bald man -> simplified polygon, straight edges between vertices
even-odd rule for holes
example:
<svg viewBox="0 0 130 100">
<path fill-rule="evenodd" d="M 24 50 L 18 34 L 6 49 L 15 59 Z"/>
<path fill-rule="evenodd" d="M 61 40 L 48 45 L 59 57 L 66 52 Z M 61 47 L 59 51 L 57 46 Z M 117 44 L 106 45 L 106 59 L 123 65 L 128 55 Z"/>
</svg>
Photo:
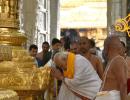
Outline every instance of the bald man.
<svg viewBox="0 0 130 100">
<path fill-rule="evenodd" d="M 121 97 L 121 100 L 126 100 L 127 90 L 127 75 L 126 71 L 127 65 L 125 59 L 121 56 L 119 55 L 122 55 L 123 49 L 122 45 L 118 37 L 116 36 L 111 36 L 107 38 L 104 43 L 104 53 L 108 61 L 107 61 L 108 63 L 104 74 L 104 78 L 103 83 L 102 90 L 107 91 L 116 90 L 120 92 L 119 96 Z"/>
<path fill-rule="evenodd" d="M 96 71 L 101 79 L 103 78 L 103 65 L 100 59 L 96 56 L 92 54 L 91 54 L 89 50 L 90 50 L 90 43 L 89 39 L 85 37 L 81 37 L 79 43 L 79 50 L 80 54 L 90 61 Z"/>
</svg>

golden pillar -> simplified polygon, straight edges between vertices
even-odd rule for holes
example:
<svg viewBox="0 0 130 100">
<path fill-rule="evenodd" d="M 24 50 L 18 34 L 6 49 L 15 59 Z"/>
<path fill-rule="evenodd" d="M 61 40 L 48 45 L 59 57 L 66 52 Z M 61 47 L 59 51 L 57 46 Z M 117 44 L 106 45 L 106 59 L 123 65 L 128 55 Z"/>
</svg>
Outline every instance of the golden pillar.
<svg viewBox="0 0 130 100">
<path fill-rule="evenodd" d="M 19 0 L 0 0 L 0 59 L 2 56 L 2 61 L 0 61 L 0 88 L 3 88 L 15 90 L 18 94 L 20 98 L 20 100 L 42 100 L 43 95 L 45 91 L 50 85 L 51 81 L 54 81 L 51 79 L 50 72 L 51 71 L 50 67 L 48 67 L 38 68 L 34 62 L 35 62 L 35 58 L 31 57 L 28 53 L 28 51 L 20 47 L 26 42 L 26 38 L 22 33 L 18 32 L 19 28 Z M 42 98 L 40 99 L 38 98 Z"/>
<path fill-rule="evenodd" d="M 19 29 L 19 0 L 0 0 L 0 45 L 4 45 L 17 46 L 21 46 L 24 42 L 25 44 L 26 38 L 23 34 L 18 31 Z"/>
</svg>

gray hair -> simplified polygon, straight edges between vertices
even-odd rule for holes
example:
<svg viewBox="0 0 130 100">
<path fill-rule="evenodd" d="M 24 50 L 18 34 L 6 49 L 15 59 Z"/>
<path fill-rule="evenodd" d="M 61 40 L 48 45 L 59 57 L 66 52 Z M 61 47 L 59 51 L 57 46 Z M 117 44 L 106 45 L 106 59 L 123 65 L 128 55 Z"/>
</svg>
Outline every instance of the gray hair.
<svg viewBox="0 0 130 100">
<path fill-rule="evenodd" d="M 54 59 L 57 57 L 59 57 L 63 59 L 67 59 L 67 57 L 69 52 L 59 52 L 54 55 Z"/>
</svg>

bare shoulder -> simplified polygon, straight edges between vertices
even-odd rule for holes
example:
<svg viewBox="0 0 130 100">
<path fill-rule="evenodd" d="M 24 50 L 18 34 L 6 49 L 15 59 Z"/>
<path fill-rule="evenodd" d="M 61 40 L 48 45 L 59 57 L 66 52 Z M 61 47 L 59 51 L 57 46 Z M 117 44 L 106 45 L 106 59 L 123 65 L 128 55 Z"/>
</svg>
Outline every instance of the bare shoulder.
<svg viewBox="0 0 130 100">
<path fill-rule="evenodd" d="M 92 55 L 92 58 L 97 62 L 101 62 L 101 60 L 98 56 Z"/>
<path fill-rule="evenodd" d="M 125 59 L 121 56 L 119 56 L 115 58 L 114 62 L 116 63 L 120 63 L 124 62 L 125 64 Z"/>
<path fill-rule="evenodd" d="M 114 69 L 115 68 L 119 69 L 123 67 L 126 68 L 123 66 L 126 66 L 126 62 L 124 58 L 120 56 L 116 57 L 112 63 Z"/>
</svg>

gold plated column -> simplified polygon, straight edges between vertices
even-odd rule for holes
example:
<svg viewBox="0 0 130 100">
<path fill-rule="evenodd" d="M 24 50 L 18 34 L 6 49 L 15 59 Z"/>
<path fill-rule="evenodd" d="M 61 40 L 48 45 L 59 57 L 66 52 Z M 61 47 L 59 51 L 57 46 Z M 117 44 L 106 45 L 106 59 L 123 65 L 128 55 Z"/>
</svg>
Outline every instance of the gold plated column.
<svg viewBox="0 0 130 100">
<path fill-rule="evenodd" d="M 0 0 L 0 45 L 5 45 L 16 46 L 20 46 L 24 43 L 26 42 L 26 38 L 22 33 L 18 32 L 19 28 L 19 0 Z"/>
<path fill-rule="evenodd" d="M 3 88 L 15 90 L 18 93 L 20 100 L 43 100 L 44 95 L 43 95 L 46 89 L 49 88 L 51 81 L 53 81 L 53 78 L 52 80 L 50 74 L 51 70 L 50 67 L 48 67 L 38 68 L 35 63 L 35 58 L 31 57 L 28 53 L 28 51 L 22 48 L 22 45 L 26 42 L 26 38 L 22 33 L 18 32 L 19 28 L 19 12 L 18 14 L 19 9 L 18 4 L 19 6 L 19 0 L 0 0 L 0 88 Z M 41 98 L 43 99 L 38 99 Z M 2 57 L 2 61 L 1 59 Z"/>
</svg>

